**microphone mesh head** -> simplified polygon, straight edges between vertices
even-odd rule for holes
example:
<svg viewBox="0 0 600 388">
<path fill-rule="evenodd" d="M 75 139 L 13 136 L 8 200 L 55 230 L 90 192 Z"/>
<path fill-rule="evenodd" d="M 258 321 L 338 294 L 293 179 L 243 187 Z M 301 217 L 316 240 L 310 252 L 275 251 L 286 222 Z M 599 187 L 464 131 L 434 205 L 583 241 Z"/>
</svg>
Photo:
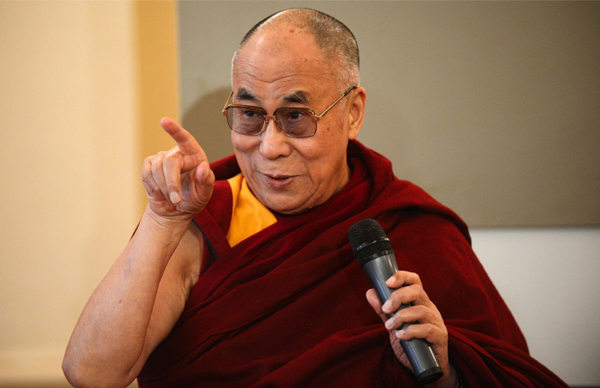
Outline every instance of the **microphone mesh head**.
<svg viewBox="0 0 600 388">
<path fill-rule="evenodd" d="M 361 266 L 372 259 L 376 253 L 384 251 L 392 251 L 393 248 L 381 226 L 373 219 L 365 219 L 353 225 L 349 230 L 348 235 L 351 246 L 356 258 Z"/>
</svg>

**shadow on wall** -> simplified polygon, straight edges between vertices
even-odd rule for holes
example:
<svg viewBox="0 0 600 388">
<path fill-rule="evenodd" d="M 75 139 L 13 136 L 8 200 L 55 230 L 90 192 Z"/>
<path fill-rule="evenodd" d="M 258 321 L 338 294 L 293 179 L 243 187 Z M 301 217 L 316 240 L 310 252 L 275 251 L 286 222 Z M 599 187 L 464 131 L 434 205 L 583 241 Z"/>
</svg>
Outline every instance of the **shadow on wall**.
<svg viewBox="0 0 600 388">
<path fill-rule="evenodd" d="M 221 112 L 224 105 L 231 91 L 232 90 L 228 87 L 212 91 L 201 96 L 183 115 L 182 124 L 198 141 L 205 151 L 211 163 L 233 153 L 230 137 L 230 130 Z"/>
</svg>

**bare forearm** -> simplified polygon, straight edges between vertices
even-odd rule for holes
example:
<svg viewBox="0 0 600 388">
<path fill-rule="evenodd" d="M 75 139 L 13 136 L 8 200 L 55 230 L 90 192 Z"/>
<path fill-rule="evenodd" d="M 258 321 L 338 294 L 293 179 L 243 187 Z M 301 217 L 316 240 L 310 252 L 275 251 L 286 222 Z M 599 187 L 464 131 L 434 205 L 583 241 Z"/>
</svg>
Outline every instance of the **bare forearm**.
<svg viewBox="0 0 600 388">
<path fill-rule="evenodd" d="M 135 378 L 149 354 L 169 332 L 181 313 L 188 295 L 199 276 L 202 241 L 198 230 L 190 225 L 190 220 L 204 209 L 212 194 L 215 178 L 210 168 L 205 152 L 192 135 L 171 119 L 163 118 L 160 125 L 178 144 L 169 151 L 162 151 L 145 159 L 142 165 L 142 179 L 148 200 L 148 207 L 133 238 L 93 294 L 80 317 L 66 351 L 63 368 L 70 382 L 78 386 L 126 386 Z"/>
<path fill-rule="evenodd" d="M 76 368 L 78 374 L 84 371 L 88 376 L 95 373 L 101 373 L 106 377 L 108 371 L 126 375 L 137 363 L 144 349 L 148 334 L 148 328 L 158 289 L 165 268 L 187 228 L 186 222 L 163 224 L 158 222 L 146 211 L 134 236 L 95 291 L 84 309 L 72 335 L 65 357 L 65 369 Z"/>
</svg>

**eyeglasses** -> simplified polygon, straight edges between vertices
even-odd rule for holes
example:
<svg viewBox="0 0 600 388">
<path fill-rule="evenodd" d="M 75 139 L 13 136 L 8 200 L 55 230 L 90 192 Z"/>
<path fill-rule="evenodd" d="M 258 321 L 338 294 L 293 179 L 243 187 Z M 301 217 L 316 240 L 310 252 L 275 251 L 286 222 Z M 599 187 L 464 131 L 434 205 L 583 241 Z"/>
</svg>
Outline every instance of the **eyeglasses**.
<svg viewBox="0 0 600 388">
<path fill-rule="evenodd" d="M 345 91 L 335 102 L 319 115 L 309 108 L 283 107 L 276 109 L 273 115 L 267 115 L 266 111 L 260 107 L 234 104 L 230 104 L 233 94 L 232 90 L 222 111 L 231 130 L 240 134 L 256 136 L 260 135 L 267 126 L 269 118 L 275 120 L 277 125 L 287 136 L 295 138 L 303 138 L 315 136 L 317 129 L 317 122 L 337 104 L 353 90 L 358 87 L 352 86 Z"/>
</svg>

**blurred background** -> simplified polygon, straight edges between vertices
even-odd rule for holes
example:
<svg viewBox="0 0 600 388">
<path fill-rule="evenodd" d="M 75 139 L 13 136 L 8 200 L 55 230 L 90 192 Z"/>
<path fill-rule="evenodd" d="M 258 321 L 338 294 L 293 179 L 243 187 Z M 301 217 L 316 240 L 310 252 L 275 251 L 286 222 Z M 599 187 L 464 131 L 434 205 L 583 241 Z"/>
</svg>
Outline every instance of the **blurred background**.
<svg viewBox="0 0 600 388">
<path fill-rule="evenodd" d="M 600 386 L 600 336 L 596 327 L 600 326 L 600 154 L 600 2 L 463 2 L 329 1 L 325 2 L 187 1 L 99 1 L 57 2 L 0 1 L 0 169 L 2 188 L 0 195 L 0 387 L 68 387 L 59 367 L 68 338 L 88 297 L 127 242 L 146 204 L 139 176 L 143 158 L 174 145 L 158 124 L 163 115 L 179 119 L 199 139 L 212 161 L 230 152 L 229 132 L 219 112 L 229 92 L 230 58 L 242 36 L 253 24 L 272 13 L 290 6 L 311 6 L 336 16 L 354 31 L 362 52 L 362 82 L 368 93 L 366 122 L 358 139 L 392 159 L 397 176 L 414 181 L 460 214 L 471 225 L 474 249 L 516 317 L 527 338 L 532 355 L 573 386 Z"/>
</svg>

